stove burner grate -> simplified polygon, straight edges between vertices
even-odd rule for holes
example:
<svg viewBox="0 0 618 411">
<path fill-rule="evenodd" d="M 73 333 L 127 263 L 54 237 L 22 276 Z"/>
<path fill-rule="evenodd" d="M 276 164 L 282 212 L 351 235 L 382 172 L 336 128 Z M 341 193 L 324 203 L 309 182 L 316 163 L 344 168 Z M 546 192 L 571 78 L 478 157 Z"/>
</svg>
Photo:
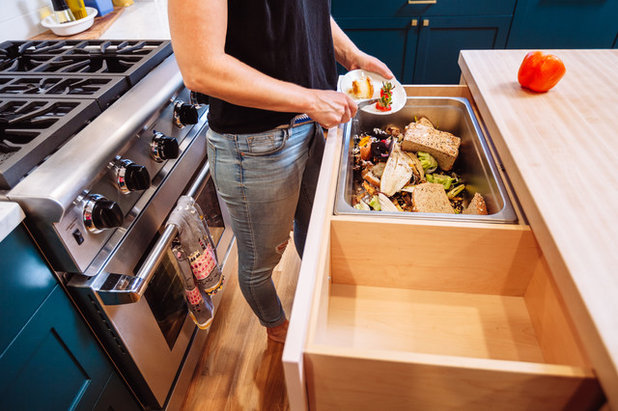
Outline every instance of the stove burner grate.
<svg viewBox="0 0 618 411">
<path fill-rule="evenodd" d="M 170 41 L 156 41 L 92 40 L 65 40 L 56 42 L 44 41 L 29 41 L 25 42 L 11 41 L 0 43 L 0 74 L 14 73 L 27 74 L 57 73 L 76 75 L 91 73 L 102 75 L 123 75 L 127 77 L 130 84 L 134 85 L 153 68 L 172 53 Z"/>
<path fill-rule="evenodd" d="M 47 155 L 56 150 L 59 146 L 100 113 L 95 100 L 86 100 L 10 99 L 0 98 L 0 189 L 8 189 L 15 185 L 26 173 L 42 161 Z"/>
<path fill-rule="evenodd" d="M 13 77 L 15 76 L 0 75 L 0 98 L 31 97 L 72 98 L 81 98 L 96 99 L 102 111 L 109 106 L 119 96 L 129 89 L 129 84 L 123 77 L 99 76 L 87 76 L 83 78 L 71 76 L 58 75 Z"/>
</svg>

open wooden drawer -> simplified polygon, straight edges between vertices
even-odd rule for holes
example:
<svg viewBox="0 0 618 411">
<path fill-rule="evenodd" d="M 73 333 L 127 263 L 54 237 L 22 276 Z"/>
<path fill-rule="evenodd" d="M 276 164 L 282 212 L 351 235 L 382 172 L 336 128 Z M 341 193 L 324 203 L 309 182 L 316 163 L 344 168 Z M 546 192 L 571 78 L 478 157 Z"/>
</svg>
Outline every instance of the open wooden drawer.
<svg viewBox="0 0 618 411">
<path fill-rule="evenodd" d="M 328 255 L 318 273 L 318 284 L 304 356 L 309 409 L 442 409 L 446 408 L 471 409 L 493 408 L 524 409 L 592 409 L 603 397 L 589 364 L 581 350 L 546 264 L 528 227 L 513 225 L 433 223 L 332 217 Z"/>
<path fill-rule="evenodd" d="M 603 394 L 572 325 L 562 298 L 553 282 L 551 273 L 530 228 L 525 225 L 509 225 L 353 216 L 334 216 L 332 211 L 340 138 L 331 133 L 328 140 L 314 209 L 283 357 L 287 388 L 292 409 L 386 410 L 405 409 L 595 409 L 602 404 Z"/>
</svg>

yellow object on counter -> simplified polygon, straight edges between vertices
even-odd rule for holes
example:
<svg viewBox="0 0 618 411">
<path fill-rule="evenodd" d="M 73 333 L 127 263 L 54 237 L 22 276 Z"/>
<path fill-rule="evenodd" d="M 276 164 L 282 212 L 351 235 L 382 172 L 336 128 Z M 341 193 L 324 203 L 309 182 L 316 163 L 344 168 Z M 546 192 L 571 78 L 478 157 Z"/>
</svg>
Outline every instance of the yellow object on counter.
<svg viewBox="0 0 618 411">
<path fill-rule="evenodd" d="M 66 0 L 66 2 L 68 6 L 77 20 L 87 17 L 87 12 L 83 0 Z"/>
<path fill-rule="evenodd" d="M 133 0 L 112 0 L 113 5 L 116 7 L 127 7 L 133 4 Z"/>
<path fill-rule="evenodd" d="M 51 10 L 50 7 L 46 6 L 44 6 L 39 9 L 39 11 L 40 19 L 43 20 L 44 19 L 51 14 Z"/>
</svg>

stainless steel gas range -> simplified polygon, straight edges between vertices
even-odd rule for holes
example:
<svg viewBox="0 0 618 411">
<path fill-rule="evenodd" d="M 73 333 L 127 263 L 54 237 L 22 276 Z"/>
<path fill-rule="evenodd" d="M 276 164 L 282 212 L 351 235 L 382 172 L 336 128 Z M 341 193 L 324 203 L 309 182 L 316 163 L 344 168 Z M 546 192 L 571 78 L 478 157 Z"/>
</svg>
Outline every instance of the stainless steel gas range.
<svg viewBox="0 0 618 411">
<path fill-rule="evenodd" d="M 197 329 L 188 314 L 177 262 L 170 249 L 176 234 L 175 226 L 165 224 L 180 195 L 190 195 L 200 205 L 216 246 L 220 264 L 225 265 L 233 240 L 228 213 L 218 200 L 210 175 L 206 154 L 207 104 L 185 88 L 168 41 L 17 41 L 0 43 L 0 189 L 5 197 L 20 204 L 27 215 L 26 224 L 54 270 L 144 408 L 159 409 L 168 405 L 188 355 L 203 339 L 204 332 Z"/>
</svg>

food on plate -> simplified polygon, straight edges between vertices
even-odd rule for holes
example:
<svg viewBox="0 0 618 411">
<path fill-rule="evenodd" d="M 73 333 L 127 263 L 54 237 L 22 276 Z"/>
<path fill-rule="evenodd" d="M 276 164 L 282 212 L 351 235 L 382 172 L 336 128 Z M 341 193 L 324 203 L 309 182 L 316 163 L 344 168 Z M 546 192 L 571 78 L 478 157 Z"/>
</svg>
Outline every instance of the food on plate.
<svg viewBox="0 0 618 411">
<path fill-rule="evenodd" d="M 377 110 L 385 112 L 386 111 L 391 111 L 392 107 L 392 94 L 394 86 L 391 82 L 384 82 L 380 90 L 380 97 L 375 106 Z"/>
<path fill-rule="evenodd" d="M 532 51 L 525 56 L 520 66 L 518 73 L 518 80 L 521 86 L 536 92 L 546 92 L 555 86 L 565 74 L 566 70 L 564 64 L 560 58 L 552 54 L 547 54 L 540 51 Z"/>
<path fill-rule="evenodd" d="M 414 186 L 412 193 L 412 210 L 416 212 L 431 213 L 441 213 L 454 214 L 455 212 L 441 184 L 433 183 L 424 183 Z"/>
<path fill-rule="evenodd" d="M 466 208 L 464 209 L 463 214 L 488 215 L 486 204 L 481 194 L 475 193 L 474 197 Z"/>
<path fill-rule="evenodd" d="M 352 89 L 348 90 L 348 94 L 352 96 L 355 99 L 368 99 L 372 98 L 374 93 L 374 89 L 370 78 L 365 76 L 360 79 L 352 81 Z"/>
<path fill-rule="evenodd" d="M 441 169 L 445 171 L 450 171 L 458 155 L 461 139 L 448 132 L 436 129 L 431 122 L 423 117 L 418 121 L 412 122 L 405 127 L 404 137 L 402 143 L 402 149 L 406 151 L 421 152 L 427 153 L 434 157 Z"/>
<path fill-rule="evenodd" d="M 449 162 L 449 170 L 444 169 L 433 155 L 425 151 L 406 151 L 402 149 L 405 137 L 401 132 L 401 128 L 395 125 L 389 125 L 383 128 L 375 128 L 354 137 L 353 191 L 352 204 L 355 209 L 370 211 L 442 213 L 452 214 L 456 213 L 477 214 L 488 213 L 482 194 L 475 193 L 469 205 L 465 206 L 472 194 L 466 191 L 466 185 L 459 173 L 452 170 L 456 158 Z M 413 123 L 418 123 L 424 127 L 433 129 L 436 136 L 440 133 L 427 118 L 422 117 L 409 124 L 406 128 L 414 127 Z M 449 140 L 459 138 L 447 132 Z"/>
</svg>

